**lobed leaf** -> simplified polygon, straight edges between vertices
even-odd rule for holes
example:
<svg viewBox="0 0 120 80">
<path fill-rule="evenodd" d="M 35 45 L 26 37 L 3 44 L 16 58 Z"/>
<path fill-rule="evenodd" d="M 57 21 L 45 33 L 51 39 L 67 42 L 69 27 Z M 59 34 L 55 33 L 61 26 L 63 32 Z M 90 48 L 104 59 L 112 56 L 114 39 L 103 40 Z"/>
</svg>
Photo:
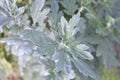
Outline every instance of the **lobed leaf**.
<svg viewBox="0 0 120 80">
<path fill-rule="evenodd" d="M 96 78 L 96 74 L 93 72 L 94 71 L 90 69 L 89 66 L 80 59 L 74 58 L 72 61 L 77 69 L 78 69 L 80 73 L 83 73 L 87 78 L 89 76 L 93 78 Z"/>
<path fill-rule="evenodd" d="M 38 23 L 43 23 L 44 19 L 48 16 L 46 16 L 50 11 L 50 9 L 48 8 L 46 8 L 42 10 L 43 7 L 45 3 L 45 0 L 35 0 L 32 5 L 30 9 L 30 14 L 33 20 L 33 21 L 35 25 L 38 21 Z"/>
</svg>

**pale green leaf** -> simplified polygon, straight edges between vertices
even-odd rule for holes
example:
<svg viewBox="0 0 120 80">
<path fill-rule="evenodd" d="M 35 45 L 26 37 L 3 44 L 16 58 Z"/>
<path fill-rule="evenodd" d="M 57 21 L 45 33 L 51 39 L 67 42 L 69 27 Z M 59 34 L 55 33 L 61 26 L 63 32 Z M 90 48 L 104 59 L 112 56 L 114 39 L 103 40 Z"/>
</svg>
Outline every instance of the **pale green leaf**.
<svg viewBox="0 0 120 80">
<path fill-rule="evenodd" d="M 53 60 L 55 61 L 55 68 L 57 72 L 62 71 L 64 71 L 68 73 L 71 67 L 70 63 L 70 59 L 66 52 L 64 51 L 66 50 L 60 49 L 62 50 L 57 50 L 53 56 Z"/>
<path fill-rule="evenodd" d="M 102 43 L 101 41 L 97 48 L 97 54 L 98 58 L 100 56 L 102 56 L 103 64 L 108 68 L 111 66 L 117 66 L 115 67 L 120 66 L 120 64 L 118 60 L 116 58 L 116 54 L 111 43 L 109 43 L 111 42 L 105 39 L 103 39 Z"/>
<path fill-rule="evenodd" d="M 88 59 L 88 60 L 91 60 L 94 59 L 94 58 L 91 53 L 87 51 L 88 49 L 85 49 L 85 48 L 89 48 L 87 46 L 84 46 L 84 45 L 82 46 L 82 45 L 77 45 L 75 48 L 72 48 L 72 55 L 76 56 L 76 57 L 79 57 L 83 59 Z M 84 49 L 83 49 L 84 48 Z"/>
<path fill-rule="evenodd" d="M 93 78 L 96 78 L 96 74 L 94 73 L 92 69 L 88 68 L 90 67 L 80 59 L 74 58 L 72 61 L 77 69 L 79 70 L 79 72 L 83 74 L 87 77 L 89 76 Z"/>
<path fill-rule="evenodd" d="M 80 14 L 78 13 L 74 15 L 73 15 L 69 22 L 69 25 L 71 29 L 75 27 L 76 25 L 77 27 L 78 22 L 79 24 L 80 18 Z"/>
<path fill-rule="evenodd" d="M 64 0 L 62 1 L 61 2 L 62 6 L 65 8 L 64 12 L 69 15 L 73 15 L 77 9 L 76 0 Z"/>
<path fill-rule="evenodd" d="M 39 23 L 44 21 L 44 19 L 48 16 L 45 16 L 49 13 L 50 9 L 46 8 L 42 10 L 43 7 L 45 3 L 45 0 L 35 0 L 32 5 L 30 9 L 30 14 L 33 20 L 33 21 L 35 25 L 38 21 Z"/>
</svg>

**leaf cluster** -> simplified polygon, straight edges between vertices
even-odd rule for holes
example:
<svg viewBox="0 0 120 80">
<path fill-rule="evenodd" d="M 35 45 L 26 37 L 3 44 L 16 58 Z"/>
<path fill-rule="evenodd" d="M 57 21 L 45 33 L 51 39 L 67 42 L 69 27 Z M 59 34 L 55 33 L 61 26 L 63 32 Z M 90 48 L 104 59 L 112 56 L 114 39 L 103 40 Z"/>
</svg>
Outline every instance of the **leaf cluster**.
<svg viewBox="0 0 120 80">
<path fill-rule="evenodd" d="M 120 65 L 119 61 L 115 58 L 116 54 L 114 50 L 112 45 L 112 41 L 120 42 L 120 40 L 119 36 L 120 32 L 116 24 L 118 20 L 111 16 L 111 9 L 107 3 L 110 3 L 109 0 L 59 0 L 61 1 L 54 0 L 50 1 L 46 0 L 32 0 L 34 1 L 29 0 L 27 5 L 18 7 L 17 2 L 17 0 L 2 0 L 2 3 L 0 5 L 0 25 L 1 33 L 6 33 L 7 37 L 0 40 L 0 42 L 5 43 L 6 43 L 6 48 L 12 52 L 12 54 L 16 55 L 18 58 L 18 63 L 20 67 L 20 71 L 22 75 L 26 75 L 23 73 L 29 72 L 28 76 L 34 75 L 32 76 L 36 78 L 33 80 L 39 80 L 39 77 L 44 80 L 69 80 L 73 79 L 77 80 L 82 79 L 82 80 L 91 78 L 97 80 L 95 79 L 99 80 L 99 76 L 97 75 L 96 74 L 98 68 L 95 68 L 95 64 L 99 65 L 98 66 L 103 64 L 108 68 L 112 66 L 116 66 L 116 67 L 120 66 Z M 37 74 L 40 74 L 40 76 L 36 77 Z M 99 62 L 96 61 L 98 60 Z"/>
</svg>

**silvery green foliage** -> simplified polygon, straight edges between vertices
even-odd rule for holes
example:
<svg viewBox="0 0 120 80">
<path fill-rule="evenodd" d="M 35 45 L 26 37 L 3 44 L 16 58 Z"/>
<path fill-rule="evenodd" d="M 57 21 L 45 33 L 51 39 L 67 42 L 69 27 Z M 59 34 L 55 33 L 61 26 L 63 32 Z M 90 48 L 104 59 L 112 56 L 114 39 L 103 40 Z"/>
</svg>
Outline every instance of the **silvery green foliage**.
<svg viewBox="0 0 120 80">
<path fill-rule="evenodd" d="M 23 15 L 24 9 L 24 7 L 19 7 L 19 9 L 16 5 L 17 0 L 1 0 L 0 9 L 1 10 L 0 15 L 0 26 L 6 25 L 8 28 L 14 24 L 14 23 L 19 24 L 20 24 L 20 18 L 22 13 Z M 0 28 L 1 30 L 2 33 L 2 27 Z"/>
<path fill-rule="evenodd" d="M 119 0 L 115 0 L 114 3 L 115 4 L 111 6 L 113 6 L 111 12 L 114 17 L 117 18 L 120 16 L 119 8 L 120 4 L 118 4 L 120 1 Z M 120 26 L 119 20 L 117 23 L 118 28 L 120 28 L 119 26 Z"/>
<path fill-rule="evenodd" d="M 115 28 L 112 26 L 115 24 L 115 20 L 113 17 L 109 16 L 105 17 L 105 20 L 103 20 L 103 15 L 104 17 L 103 10 L 104 5 L 100 10 L 100 14 L 95 11 L 96 9 L 94 10 L 95 7 L 90 4 L 94 4 L 96 7 L 98 3 L 93 0 L 81 0 L 69 0 L 65 0 L 61 1 L 53 0 L 51 2 L 51 4 L 47 3 L 48 4 L 50 5 L 50 8 L 45 5 L 46 1 L 44 0 L 33 0 L 33 1 L 29 9 L 30 13 L 24 12 L 24 7 L 20 7 L 18 8 L 16 4 L 16 0 L 3 0 L 3 1 L 0 7 L 1 12 L 0 13 L 0 25 L 3 26 L 7 26 L 9 29 L 8 36 L 7 38 L 3 38 L 0 42 L 6 43 L 7 44 L 6 49 L 11 50 L 12 54 L 16 55 L 18 58 L 18 62 L 20 69 L 21 74 L 22 74 L 25 79 L 26 80 L 39 80 L 39 79 L 44 80 L 69 80 L 74 79 L 78 80 L 81 78 L 79 78 L 81 74 L 85 76 L 86 77 L 90 77 L 94 79 L 97 79 L 98 77 L 92 69 L 91 65 L 90 64 L 94 58 L 91 52 L 95 52 L 95 56 L 102 58 L 102 62 L 106 67 L 110 67 L 111 65 L 118 66 L 119 66 L 119 63 L 115 57 L 115 53 L 110 43 L 109 38 L 113 38 L 111 39 L 119 42 L 117 35 L 116 37 L 110 36 L 110 34 L 114 35 Z M 47 19 L 50 27 L 51 28 L 47 29 L 46 29 L 44 21 Z M 77 4 L 76 6 L 76 1 L 80 1 L 82 6 L 79 9 Z M 63 9 L 61 9 L 61 5 L 58 4 L 62 4 Z M 8 27 L 8 23 L 12 24 Z M 64 15 L 64 11 L 66 15 L 67 13 L 67 16 Z M 99 2 L 100 5 L 103 2 Z M 28 19 L 30 15 L 31 19 Z M 70 16 L 72 17 L 68 17 L 68 15 Z M 102 15 L 102 19 L 100 18 Z M 8 22 L 8 18 L 10 19 Z M 18 21 L 20 22 L 15 22 Z"/>
<path fill-rule="evenodd" d="M 120 26 L 116 26 L 115 24 L 117 21 L 118 20 L 114 18 L 114 17 L 109 14 L 111 14 L 110 9 L 111 11 L 111 7 L 107 7 L 110 5 L 106 4 L 111 1 L 109 0 L 107 1 L 109 2 L 104 2 L 103 0 L 97 1 L 96 1 L 94 6 L 92 5 L 90 5 L 85 9 L 89 12 L 86 15 L 86 16 L 88 19 L 87 31 L 86 34 L 88 34 L 83 37 L 86 37 L 82 40 L 86 41 L 84 42 L 89 41 L 87 42 L 93 45 L 98 45 L 94 48 L 97 50 L 93 51 L 97 53 L 96 54 L 97 57 L 99 53 L 99 57 L 103 57 L 101 58 L 100 58 L 103 65 L 104 63 L 106 67 L 109 68 L 111 64 L 112 65 L 115 66 L 119 66 L 120 63 L 119 62 L 116 58 L 116 52 L 114 50 L 112 43 L 112 41 L 115 41 L 119 43 L 120 39 L 118 35 L 120 34 L 120 32 L 118 28 Z"/>
<path fill-rule="evenodd" d="M 53 27 L 54 29 L 55 27 L 56 26 L 57 26 L 59 21 L 60 21 L 61 16 L 63 15 L 62 11 L 59 11 L 59 7 L 57 1 L 56 0 L 52 0 L 51 5 L 51 11 L 49 15 L 48 16 L 50 20 L 51 24 Z"/>
<path fill-rule="evenodd" d="M 108 68 L 112 65 L 117 66 L 115 67 L 120 66 L 119 62 L 115 57 L 116 55 L 114 54 L 116 54 L 113 48 L 111 43 L 110 42 L 110 41 L 105 40 L 107 39 L 102 39 L 104 40 L 100 42 L 98 47 L 97 48 L 97 56 L 102 56 L 103 60 L 103 64 Z M 106 45 L 107 45 L 107 46 L 106 47 Z M 102 50 L 104 51 L 101 51 Z"/>
<path fill-rule="evenodd" d="M 77 9 L 78 7 L 76 4 L 76 0 L 64 0 L 62 1 L 61 2 L 62 6 L 65 8 L 64 12 L 69 15 L 73 15 Z"/>
<path fill-rule="evenodd" d="M 30 14 L 33 20 L 33 21 L 35 25 L 38 21 L 38 23 L 42 23 L 47 16 L 45 16 L 49 13 L 50 9 L 48 8 L 46 8 L 42 10 L 43 7 L 45 3 L 45 0 L 35 0 L 32 5 L 30 9 Z"/>
<path fill-rule="evenodd" d="M 111 41 L 106 38 L 99 37 L 98 35 L 88 35 L 90 36 L 86 36 L 84 39 L 85 41 L 91 44 L 97 45 L 96 50 L 96 55 L 97 57 L 101 57 L 101 61 L 103 65 L 104 64 L 106 68 L 110 68 L 111 64 L 113 66 L 117 66 L 115 67 L 120 66 L 120 64 L 118 60 L 116 58 L 116 52 L 115 52 L 113 47 Z"/>
<path fill-rule="evenodd" d="M 11 37 L 2 39 L 3 42 L 7 42 L 8 45 L 12 45 L 12 52 L 18 56 L 20 60 L 19 60 L 20 62 L 19 63 L 23 66 L 20 66 L 24 68 L 24 57 L 25 53 L 30 53 L 32 50 L 34 56 L 39 55 L 41 60 L 39 61 L 41 62 L 43 60 L 45 62 L 41 57 L 42 56 L 47 56 L 45 59 L 52 59 L 53 65 L 52 67 L 54 70 L 49 69 L 50 67 L 47 66 L 48 68 L 48 73 L 51 72 L 55 71 L 56 73 L 53 75 L 60 75 L 59 72 L 63 71 L 63 73 L 61 73 L 61 77 L 57 78 L 61 80 L 63 78 L 64 80 L 68 80 L 74 78 L 75 76 L 75 73 L 72 68 L 72 63 L 70 62 L 73 62 L 76 67 L 79 71 L 79 72 L 84 74 L 86 77 L 89 76 L 93 78 L 97 77 L 96 76 L 92 70 L 88 67 L 87 68 L 87 64 L 82 62 L 76 61 L 79 60 L 85 59 L 92 60 L 93 58 L 93 57 L 89 51 L 86 51 L 90 48 L 84 44 L 80 44 L 80 40 L 79 42 L 75 40 L 75 36 L 78 31 L 76 27 L 75 27 L 78 23 L 80 19 L 80 14 L 78 13 L 71 18 L 69 22 L 62 16 L 59 24 L 57 29 L 59 29 L 59 31 L 55 34 L 52 32 L 49 33 L 49 35 L 44 32 L 43 32 L 36 30 L 31 30 L 27 29 L 20 31 L 20 33 L 14 35 L 14 37 Z M 77 22 L 74 22 L 76 18 L 79 18 L 75 21 Z M 70 75 L 71 75 L 71 78 L 67 76 Z M 50 78 L 53 79 L 53 77 Z M 81 69 L 79 69 L 80 68 L 81 66 Z M 45 76 L 47 77 L 46 74 Z M 21 62 L 22 60 L 22 64 Z M 64 72 L 64 76 L 63 74 Z M 72 75 L 73 73 L 74 75 Z"/>
</svg>

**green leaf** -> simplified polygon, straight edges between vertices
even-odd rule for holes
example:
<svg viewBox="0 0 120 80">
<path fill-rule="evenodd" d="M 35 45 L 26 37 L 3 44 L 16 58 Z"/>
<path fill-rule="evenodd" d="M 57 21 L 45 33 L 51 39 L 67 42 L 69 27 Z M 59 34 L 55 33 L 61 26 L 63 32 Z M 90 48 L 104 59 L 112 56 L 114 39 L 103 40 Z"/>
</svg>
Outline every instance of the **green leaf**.
<svg viewBox="0 0 120 80">
<path fill-rule="evenodd" d="M 73 15 L 77 9 L 76 0 L 64 0 L 62 1 L 61 2 L 62 6 L 65 8 L 64 12 L 69 15 Z"/>
<path fill-rule="evenodd" d="M 52 56 L 54 54 L 55 50 L 54 51 L 55 47 L 56 41 L 55 41 L 49 36 L 45 34 L 44 33 L 44 32 L 37 31 L 33 30 L 23 30 L 20 35 L 22 40 L 26 40 L 32 42 L 36 47 L 35 52 L 34 50 L 34 55 L 38 55 L 36 54 L 41 55 L 46 55 L 46 54 L 50 56 Z"/>
<path fill-rule="evenodd" d="M 60 22 L 61 20 L 61 25 L 62 35 L 65 35 L 67 33 L 66 30 L 66 28 L 69 32 L 70 30 L 70 26 L 69 28 L 67 20 L 63 17 L 65 16 L 62 16 Z"/>
<path fill-rule="evenodd" d="M 59 9 L 59 7 L 57 1 L 58 0 L 52 0 L 51 5 L 51 11 L 54 13 L 58 13 Z"/>
<path fill-rule="evenodd" d="M 70 62 L 70 58 L 69 55 L 67 55 L 66 51 L 63 49 L 59 50 L 57 50 L 53 56 L 53 60 L 55 61 L 55 68 L 57 72 L 61 71 L 65 71 L 65 72 L 69 73 L 69 72 L 71 68 Z"/>
<path fill-rule="evenodd" d="M 5 23 L 5 21 L 6 23 L 8 18 L 4 16 L 1 14 L 0 15 L 0 26 L 4 25 Z"/>
<path fill-rule="evenodd" d="M 80 20 L 80 14 L 78 13 L 74 15 L 73 15 L 71 19 L 69 21 L 69 25 L 71 29 L 78 25 L 78 24 Z"/>
<path fill-rule="evenodd" d="M 24 40 L 26 40 L 30 41 L 34 44 L 39 46 L 41 43 L 41 41 L 43 41 L 42 35 L 44 35 L 42 32 L 33 30 L 23 30 L 22 32 L 21 30 L 20 37 Z"/>
<path fill-rule="evenodd" d="M 100 36 L 96 35 L 95 35 L 91 34 L 93 35 L 88 35 L 84 37 L 83 41 L 87 42 L 93 45 L 99 44 L 102 40 L 102 38 Z"/>
<path fill-rule="evenodd" d="M 94 71 L 90 69 L 89 66 L 80 59 L 74 58 L 72 61 L 77 69 L 78 69 L 79 72 L 83 74 L 87 77 L 89 76 L 93 78 L 96 78 L 96 74 L 93 72 Z"/>
<path fill-rule="evenodd" d="M 61 17 L 60 24 L 60 31 L 59 29 L 60 34 L 66 38 L 67 39 L 73 38 L 75 34 L 80 30 L 76 27 L 79 22 L 80 18 L 80 14 L 79 13 L 74 15 L 73 15 L 69 22 L 66 20 L 64 16 Z"/>
<path fill-rule="evenodd" d="M 4 38 L 1 40 L 0 41 L 2 43 L 8 43 L 6 44 L 12 46 L 11 49 L 12 53 L 17 56 L 23 55 L 25 53 L 29 53 L 33 50 L 31 49 L 35 49 L 33 48 L 35 47 L 31 42 L 23 40 L 18 37 L 7 37 L 9 38 Z M 21 46 L 21 44 L 22 44 L 22 45 Z"/>
<path fill-rule="evenodd" d="M 80 32 L 83 33 L 85 33 L 86 27 L 86 23 L 85 19 L 81 17 L 79 22 L 77 26 L 78 27 Z"/>
<path fill-rule="evenodd" d="M 59 21 L 60 21 L 61 16 L 63 15 L 62 11 L 59 11 L 58 1 L 56 0 L 52 0 L 51 5 L 51 11 L 48 17 L 49 17 L 50 21 L 52 22 L 52 26 L 50 26 L 56 28 L 56 26 L 57 26 Z"/>
<path fill-rule="evenodd" d="M 54 44 L 42 43 L 42 41 L 40 47 L 36 47 L 38 48 L 36 50 L 35 48 L 34 55 L 43 55 L 41 56 L 46 55 L 51 57 L 55 52 L 55 45 Z"/>
<path fill-rule="evenodd" d="M 108 68 L 112 66 L 117 66 L 115 67 L 120 66 L 120 64 L 118 60 L 116 58 L 116 54 L 110 41 L 105 39 L 103 39 L 103 41 L 99 43 L 99 44 L 97 48 L 97 52 L 96 52 L 98 57 L 101 56 L 102 56 L 103 62 L 104 65 Z"/>
<path fill-rule="evenodd" d="M 30 14 L 33 20 L 33 21 L 35 25 L 38 21 L 38 23 L 43 23 L 44 19 L 48 16 L 46 16 L 50 11 L 50 9 L 48 8 L 42 9 L 45 3 L 45 0 L 35 0 L 32 5 L 30 9 Z"/>
<path fill-rule="evenodd" d="M 72 48 L 72 55 L 75 55 L 77 57 L 81 57 L 79 58 L 91 60 L 94 58 L 90 52 L 86 50 L 90 49 L 88 48 L 89 47 L 83 44 L 81 44 L 79 45 L 78 45 L 74 48 Z"/>
<path fill-rule="evenodd" d="M 4 13 L 8 16 L 10 16 L 10 15 L 1 5 L 0 7 L 0 11 Z"/>
</svg>

